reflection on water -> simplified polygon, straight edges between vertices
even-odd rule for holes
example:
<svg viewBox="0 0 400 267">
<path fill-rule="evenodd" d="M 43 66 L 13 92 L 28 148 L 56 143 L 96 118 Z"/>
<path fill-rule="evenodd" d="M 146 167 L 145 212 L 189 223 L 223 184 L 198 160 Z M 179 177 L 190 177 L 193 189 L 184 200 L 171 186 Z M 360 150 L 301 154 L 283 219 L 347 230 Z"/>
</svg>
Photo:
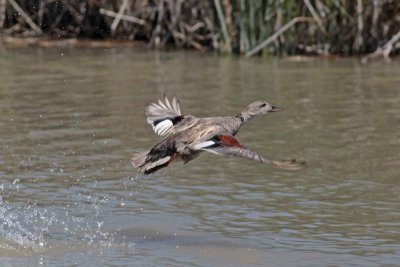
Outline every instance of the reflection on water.
<svg viewBox="0 0 400 267">
<path fill-rule="evenodd" d="M 142 266 L 166 265 L 181 266 L 283 266 L 338 265 L 369 266 L 397 264 L 400 260 L 400 204 L 398 174 L 400 149 L 398 104 L 400 97 L 397 87 L 400 81 L 398 64 L 375 63 L 363 66 L 352 60 L 304 62 L 247 60 L 203 54 L 170 52 L 164 53 L 124 50 L 34 50 L 0 51 L 0 146 L 0 261 L 2 265 L 21 266 L 44 264 L 48 266 L 97 264 L 102 265 L 131 264 L 133 260 Z M 298 172 L 283 171 L 242 159 L 203 155 L 185 166 L 178 164 L 153 176 L 140 176 L 132 169 L 129 159 L 132 152 L 147 149 L 158 140 L 145 120 L 142 106 L 165 92 L 180 96 L 183 113 L 201 116 L 235 114 L 251 101 L 259 98 L 284 107 L 286 111 L 256 118 L 243 127 L 237 138 L 254 150 L 268 158 L 306 160 L 310 166 Z"/>
</svg>

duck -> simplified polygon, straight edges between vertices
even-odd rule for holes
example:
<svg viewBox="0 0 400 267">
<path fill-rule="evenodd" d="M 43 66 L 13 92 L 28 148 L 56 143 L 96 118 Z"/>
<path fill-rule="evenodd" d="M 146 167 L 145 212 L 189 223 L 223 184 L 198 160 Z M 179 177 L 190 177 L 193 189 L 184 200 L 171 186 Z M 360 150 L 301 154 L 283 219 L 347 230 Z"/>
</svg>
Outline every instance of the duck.
<svg viewBox="0 0 400 267">
<path fill-rule="evenodd" d="M 199 118 L 191 115 L 187 115 L 181 112 L 180 102 L 175 95 L 170 101 L 165 94 L 163 99 L 145 105 L 145 112 L 148 124 L 150 124 L 156 134 L 162 138 L 159 142 L 152 147 L 149 151 L 134 153 L 131 159 L 133 168 L 145 174 L 150 174 L 168 166 L 173 162 L 179 159 L 186 164 L 199 156 L 202 152 L 206 152 L 219 155 L 223 155 L 239 157 L 274 166 L 282 169 L 291 170 L 298 170 L 302 168 L 304 164 L 295 160 L 283 161 L 270 160 L 265 158 L 250 150 L 235 137 L 238 132 L 245 123 L 255 116 L 279 112 L 284 109 L 272 105 L 265 101 L 258 100 L 251 103 L 235 116 Z"/>
</svg>

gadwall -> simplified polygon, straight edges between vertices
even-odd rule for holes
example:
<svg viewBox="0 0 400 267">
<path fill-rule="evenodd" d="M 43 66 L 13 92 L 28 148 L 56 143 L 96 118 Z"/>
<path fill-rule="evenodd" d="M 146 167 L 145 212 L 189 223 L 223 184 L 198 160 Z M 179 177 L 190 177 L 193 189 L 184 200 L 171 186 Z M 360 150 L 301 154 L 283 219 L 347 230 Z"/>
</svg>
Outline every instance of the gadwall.
<svg viewBox="0 0 400 267">
<path fill-rule="evenodd" d="M 281 111 L 284 109 L 275 107 L 264 101 L 256 101 L 250 104 L 235 116 L 229 117 L 219 117 L 199 118 L 189 115 L 183 115 L 180 108 L 179 100 L 174 96 L 170 102 L 164 95 L 164 101 L 158 100 L 158 104 L 154 102 L 146 105 L 145 110 L 147 121 L 152 127 L 155 133 L 160 136 L 165 137 L 148 152 L 137 153 L 132 156 L 132 166 L 145 174 L 149 174 L 167 166 L 174 161 L 179 158 L 186 163 L 194 159 L 203 151 L 223 155 L 230 155 L 245 158 L 263 163 L 268 163 L 280 168 L 291 170 L 296 170 L 301 168 L 303 164 L 294 160 L 288 161 L 275 161 L 266 159 L 249 150 L 234 137 L 244 123 L 254 116 L 274 112 Z"/>
</svg>

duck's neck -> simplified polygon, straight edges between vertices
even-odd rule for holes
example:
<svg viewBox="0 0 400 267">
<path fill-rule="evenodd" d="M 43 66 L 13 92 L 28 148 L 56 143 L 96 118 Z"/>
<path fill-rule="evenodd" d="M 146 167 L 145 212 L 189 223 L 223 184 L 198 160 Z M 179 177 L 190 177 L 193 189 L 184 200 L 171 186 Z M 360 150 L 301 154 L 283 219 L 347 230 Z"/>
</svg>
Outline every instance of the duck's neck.
<svg viewBox="0 0 400 267">
<path fill-rule="evenodd" d="M 240 113 L 235 116 L 235 117 L 240 119 L 242 123 L 242 124 L 246 122 L 254 116 L 255 115 L 252 115 L 248 113 L 244 112 L 240 112 Z"/>
</svg>

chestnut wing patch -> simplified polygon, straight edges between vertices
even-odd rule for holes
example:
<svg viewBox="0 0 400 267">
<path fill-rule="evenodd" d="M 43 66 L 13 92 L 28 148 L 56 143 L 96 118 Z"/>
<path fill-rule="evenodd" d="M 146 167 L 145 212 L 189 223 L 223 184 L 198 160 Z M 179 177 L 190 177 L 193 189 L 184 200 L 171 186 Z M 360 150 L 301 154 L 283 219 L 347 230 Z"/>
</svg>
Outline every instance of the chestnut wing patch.
<svg viewBox="0 0 400 267">
<path fill-rule="evenodd" d="M 203 142 L 198 143 L 194 145 L 193 144 L 193 149 L 198 150 L 208 149 L 212 149 L 220 147 L 234 147 L 245 148 L 245 146 L 240 143 L 236 138 L 231 135 L 225 134 L 218 134 L 220 135 L 216 135 L 210 139 Z"/>
<path fill-rule="evenodd" d="M 225 134 L 219 134 L 221 135 L 216 135 L 212 138 L 206 141 L 197 144 L 192 147 L 196 150 L 208 149 L 211 149 L 219 147 L 232 147 L 245 148 L 245 146 L 240 143 L 236 138 L 231 135 Z"/>
<path fill-rule="evenodd" d="M 226 147 L 232 147 L 245 148 L 245 146 L 240 143 L 237 139 L 230 135 L 224 135 L 220 134 L 222 135 L 217 135 L 213 138 L 216 140 L 216 143 Z"/>
<path fill-rule="evenodd" d="M 194 149 L 201 150 L 212 153 L 216 154 L 225 155 L 235 156 L 257 161 L 260 162 L 269 162 L 260 156 L 256 153 L 249 150 L 234 137 L 228 134 L 219 134 L 221 135 L 216 135 L 212 138 L 206 141 L 200 143 L 193 146 Z"/>
</svg>

